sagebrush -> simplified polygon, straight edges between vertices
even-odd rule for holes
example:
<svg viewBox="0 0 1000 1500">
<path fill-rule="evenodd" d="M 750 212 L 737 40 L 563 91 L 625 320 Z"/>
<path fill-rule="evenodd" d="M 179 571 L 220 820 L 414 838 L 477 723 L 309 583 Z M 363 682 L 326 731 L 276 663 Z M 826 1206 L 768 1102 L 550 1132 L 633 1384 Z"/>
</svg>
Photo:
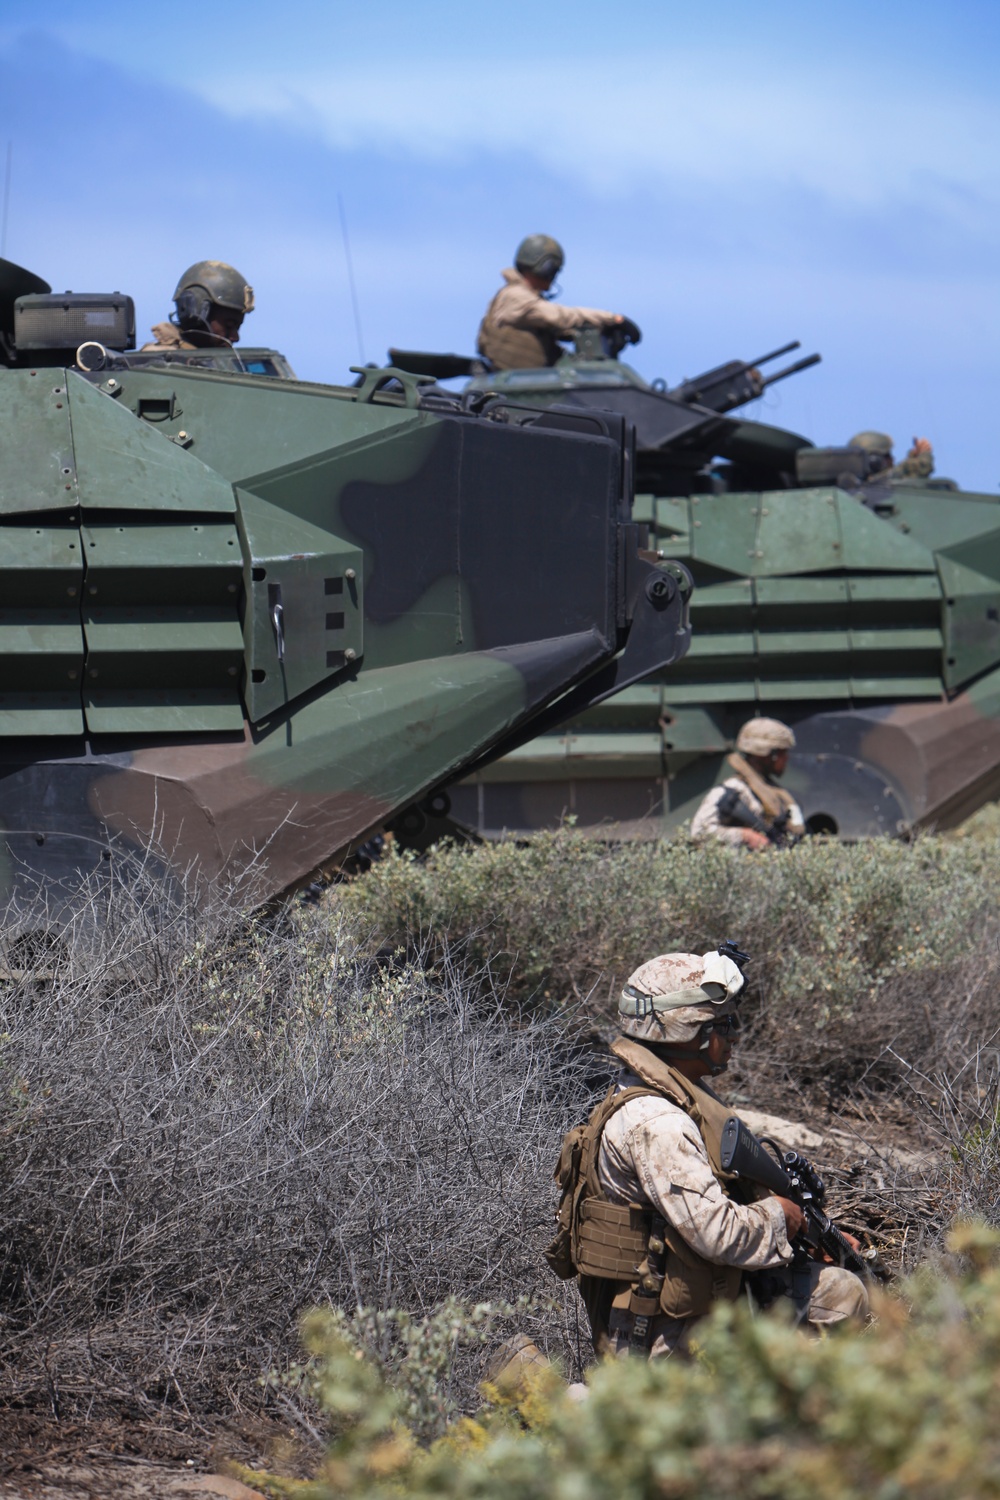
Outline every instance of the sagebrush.
<svg viewBox="0 0 1000 1500">
<path fill-rule="evenodd" d="M 593 1372 L 584 1406 L 568 1399 L 559 1379 L 542 1374 L 515 1406 L 500 1404 L 454 1426 L 429 1449 L 418 1445 L 405 1421 L 401 1400 L 372 1364 L 358 1361 L 335 1327 L 315 1319 L 307 1330 L 319 1364 L 320 1397 L 333 1422 L 334 1440 L 314 1482 L 303 1486 L 256 1473 L 245 1476 L 275 1495 L 301 1495 L 303 1500 L 388 1500 L 392 1496 L 528 1500 L 605 1500 L 608 1495 L 693 1500 L 889 1500 L 901 1496 L 924 1500 L 995 1496 L 1000 1488 L 1000 1394 L 995 1371 L 1000 1332 L 1000 1274 L 994 1262 L 1000 1236 L 969 1225 L 951 1236 L 952 1258 L 877 1301 L 877 1326 L 814 1339 L 777 1315 L 751 1317 L 744 1306 L 723 1303 L 703 1325 L 693 1359 L 608 1361 Z"/>
<path fill-rule="evenodd" d="M 414 1425 L 425 1436 L 455 1411 L 474 1409 L 482 1356 L 478 1333 L 442 1341 L 435 1329 L 465 1325 L 455 1308 L 490 1304 L 489 1340 L 523 1327 L 573 1375 L 587 1363 L 590 1346 L 575 1293 L 549 1278 L 539 1255 L 551 1232 L 554 1157 L 564 1129 L 583 1115 L 611 1076 L 603 1049 L 620 981 L 643 959 L 674 946 L 701 950 L 732 936 L 752 951 L 751 1031 L 727 1087 L 740 1099 L 799 1114 L 821 1109 L 853 1132 L 832 1178 L 836 1203 L 870 1205 L 863 1226 L 887 1237 L 898 1261 L 933 1250 L 958 1211 L 1000 1221 L 997 1137 L 995 839 L 839 846 L 817 843 L 760 860 L 676 843 L 612 848 L 567 832 L 531 841 L 387 860 L 366 879 L 332 889 L 323 905 L 252 914 L 233 898 L 197 909 L 146 876 L 119 890 L 99 914 L 54 942 L 36 940 L 23 921 L 0 953 L 0 1398 L 78 1414 L 103 1401 L 186 1419 L 280 1401 L 308 1409 L 308 1392 L 279 1382 L 301 1358 L 296 1323 L 310 1305 L 337 1308 L 392 1377 L 405 1364 L 418 1387 L 424 1350 L 435 1347 L 432 1399 Z M 873 1148 L 860 1175 L 852 1165 L 881 1119 L 925 1154 L 909 1163 Z"/>
<path fill-rule="evenodd" d="M 546 1013 L 585 1006 L 589 1015 L 611 1021 L 621 985 L 633 969 L 654 953 L 675 950 L 702 952 L 731 937 L 751 953 L 750 995 L 765 1037 L 787 1062 L 815 1074 L 835 1072 L 846 1082 L 905 1030 L 907 1058 L 951 1063 L 967 1056 L 970 1035 L 946 1033 L 949 1021 L 958 1013 L 994 1051 L 998 923 L 996 888 L 1000 843 L 923 837 L 910 844 L 879 839 L 848 847 L 825 839 L 807 840 L 792 849 L 753 856 L 717 843 L 696 848 L 684 838 L 613 846 L 565 829 L 524 843 L 512 840 L 478 847 L 442 846 L 421 861 L 407 854 L 387 858 L 363 882 L 334 890 L 333 907 L 370 927 L 374 941 L 434 954 L 459 941 L 481 962 L 510 977 L 509 993 Z"/>
<path fill-rule="evenodd" d="M 579 1058 L 561 1046 L 554 1022 L 519 1015 L 460 955 L 428 972 L 417 962 L 375 960 L 336 926 L 302 908 L 276 923 L 234 914 L 199 936 L 185 925 L 126 946 L 121 933 L 92 935 L 85 951 L 64 950 L 0 988 L 0 1366 L 8 1395 L 41 1391 L 58 1415 L 77 1408 L 97 1391 L 184 1411 L 259 1401 L 261 1375 L 298 1357 L 297 1315 L 311 1303 L 404 1308 L 419 1317 L 450 1297 L 516 1302 L 543 1282 L 537 1248 L 551 1218 L 550 1159 L 567 1114 L 580 1110 L 586 1089 Z"/>
</svg>

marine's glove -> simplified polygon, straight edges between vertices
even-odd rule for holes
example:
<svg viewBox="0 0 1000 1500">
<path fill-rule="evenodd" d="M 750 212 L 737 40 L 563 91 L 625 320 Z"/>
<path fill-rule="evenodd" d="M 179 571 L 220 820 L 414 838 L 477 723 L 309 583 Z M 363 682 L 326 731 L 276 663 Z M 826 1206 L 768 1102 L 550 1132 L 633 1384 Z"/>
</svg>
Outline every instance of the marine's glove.
<svg viewBox="0 0 1000 1500">
<path fill-rule="evenodd" d="M 638 344 L 642 337 L 640 327 L 631 319 L 623 316 L 621 321 L 620 328 L 623 338 L 623 343 Z"/>
</svg>

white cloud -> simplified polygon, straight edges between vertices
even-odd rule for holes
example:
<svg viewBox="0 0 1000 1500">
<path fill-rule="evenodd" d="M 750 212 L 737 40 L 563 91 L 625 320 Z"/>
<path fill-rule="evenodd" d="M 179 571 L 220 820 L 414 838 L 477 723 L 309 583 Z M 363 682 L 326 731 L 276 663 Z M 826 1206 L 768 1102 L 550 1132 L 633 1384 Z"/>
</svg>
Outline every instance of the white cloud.
<svg viewBox="0 0 1000 1500">
<path fill-rule="evenodd" d="M 1000 332 L 994 273 L 1000 240 L 996 104 L 925 73 L 865 78 L 825 56 L 805 71 L 690 47 L 586 67 L 580 57 L 517 64 L 482 51 L 456 65 L 434 58 L 280 71 L 228 84 L 184 73 L 152 85 L 108 64 L 92 107 L 75 115 L 69 134 L 44 100 L 82 97 L 94 56 L 33 46 L 11 51 L 0 125 L 15 141 L 9 253 L 62 286 L 127 289 L 137 298 L 140 329 L 165 315 L 178 269 L 207 252 L 236 262 L 258 287 L 258 305 L 246 337 L 283 348 L 304 376 L 341 379 L 358 357 L 336 202 L 338 189 L 347 202 L 367 358 L 380 358 L 389 344 L 468 351 L 502 261 L 527 229 L 551 228 L 568 246 L 565 300 L 622 308 L 646 330 L 634 361 L 643 374 L 676 380 L 734 356 L 750 357 L 795 336 L 824 353 L 824 364 L 774 389 L 760 413 L 827 442 L 869 425 L 905 441 L 916 429 L 933 437 L 942 468 L 970 484 L 996 485 L 996 455 L 988 417 L 999 399 L 995 351 Z M 94 194 L 94 182 L 113 183 L 116 209 L 109 219 L 106 194 Z M 136 53 L 160 66 L 166 53 Z M 315 45 L 309 57 L 342 55 Z"/>
<path fill-rule="evenodd" d="M 1000 109 L 996 100 L 942 88 L 928 90 L 911 77 L 847 77 L 841 64 L 813 63 L 797 74 L 705 50 L 607 58 L 599 85 L 574 86 L 572 73 L 562 77 L 549 59 L 520 63 L 493 60 L 338 68 L 336 64 L 232 79 L 203 79 L 195 85 L 208 100 L 235 116 L 271 115 L 320 135 L 338 151 L 378 150 L 456 164 L 478 152 L 519 153 L 560 174 L 569 173 L 599 192 L 681 184 L 713 193 L 751 194 L 763 185 L 810 191 L 861 208 L 890 196 L 948 201 L 949 213 L 975 219 L 985 205 L 1000 202 Z"/>
</svg>

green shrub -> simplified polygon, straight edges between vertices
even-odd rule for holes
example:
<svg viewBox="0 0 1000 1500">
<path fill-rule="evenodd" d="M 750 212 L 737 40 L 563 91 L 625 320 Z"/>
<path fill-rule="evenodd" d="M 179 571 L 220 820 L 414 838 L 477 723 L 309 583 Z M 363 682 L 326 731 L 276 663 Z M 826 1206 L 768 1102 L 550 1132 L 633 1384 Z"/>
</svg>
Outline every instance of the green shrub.
<svg viewBox="0 0 1000 1500">
<path fill-rule="evenodd" d="M 470 1303 L 451 1296 L 430 1312 L 420 1317 L 405 1310 L 358 1307 L 349 1314 L 338 1308 L 312 1312 L 303 1322 L 303 1337 L 311 1357 L 283 1372 L 273 1372 L 268 1382 L 274 1391 L 334 1412 L 341 1397 L 330 1373 L 331 1352 L 347 1347 L 356 1358 L 372 1362 L 392 1392 L 392 1409 L 415 1440 L 425 1443 L 444 1434 L 448 1424 L 458 1418 L 469 1392 L 456 1374 L 460 1352 L 481 1351 L 486 1343 L 496 1341 L 497 1322 L 522 1321 L 532 1313 L 547 1310 L 546 1299 L 522 1297 L 517 1303 Z"/>
<path fill-rule="evenodd" d="M 776 1316 L 751 1318 L 743 1307 L 721 1306 L 705 1326 L 694 1361 L 619 1361 L 594 1370 L 585 1406 L 574 1404 L 543 1378 L 515 1413 L 499 1408 L 458 1424 L 428 1449 L 419 1447 L 403 1421 L 401 1401 L 370 1364 L 357 1360 L 332 1323 L 314 1318 L 309 1333 L 325 1374 L 320 1386 L 336 1433 L 325 1465 L 314 1484 L 295 1488 L 315 1500 L 350 1495 L 365 1500 L 401 1495 L 441 1500 L 607 1500 L 607 1496 L 678 1500 L 939 1500 L 1000 1494 L 1000 1388 L 996 1374 L 1000 1337 L 1000 1273 L 992 1262 L 1000 1236 L 973 1225 L 953 1235 L 951 1248 L 968 1262 L 925 1272 L 906 1286 L 906 1298 L 882 1296 L 874 1328 L 813 1339 Z"/>
<path fill-rule="evenodd" d="M 436 1307 L 532 1301 L 519 1325 L 576 1375 L 590 1353 L 575 1290 L 549 1281 L 539 1253 L 551 1235 L 553 1159 L 563 1132 L 607 1085 L 594 1031 L 606 1031 L 620 982 L 642 958 L 677 945 L 700 951 L 731 935 L 751 949 L 754 1027 L 724 1088 L 744 1102 L 812 1118 L 818 1088 L 798 1107 L 790 1079 L 830 1082 L 869 1112 L 874 1148 L 863 1171 L 850 1147 L 832 1166 L 833 1209 L 910 1257 L 937 1243 L 957 1211 L 1000 1222 L 995 977 L 995 839 L 844 846 L 816 842 L 771 858 L 676 843 L 610 847 L 570 832 L 472 850 L 440 849 L 424 862 L 395 856 L 315 910 L 296 906 L 264 916 L 223 908 L 211 916 L 168 901 L 149 883 L 118 893 L 100 923 L 48 949 L 5 934 L 0 982 L 0 1400 L 36 1401 L 76 1415 L 104 1397 L 143 1409 L 225 1411 L 259 1398 L 259 1373 L 297 1358 L 297 1316 L 315 1302 L 337 1306 L 394 1379 L 433 1332 Z M 461 1336 L 411 1424 L 423 1436 L 455 1410 L 473 1410 L 480 1365 L 475 1342 Z M 937 1153 L 901 1166 L 878 1157 L 884 1111 L 913 1144 Z"/>
<path fill-rule="evenodd" d="M 733 937 L 752 954 L 751 991 L 769 1035 L 782 1035 L 790 1064 L 830 1071 L 831 1056 L 851 1047 L 847 1029 L 859 1040 L 849 1063 L 864 1065 L 905 1026 L 912 1058 L 914 1037 L 932 1047 L 940 1041 L 926 1011 L 970 994 L 995 965 L 996 912 L 992 889 L 998 865 L 997 844 L 924 837 L 911 844 L 876 840 L 850 847 L 824 840 L 807 840 L 792 850 L 753 856 L 716 844 L 696 848 L 685 839 L 614 846 L 566 830 L 471 848 L 441 846 L 422 860 L 404 854 L 388 858 L 365 879 L 332 894 L 332 910 L 379 944 L 443 954 L 459 939 L 472 959 L 509 978 L 509 993 L 544 1009 L 584 1005 L 590 1014 L 610 1019 L 620 986 L 634 967 L 657 952 L 682 949 L 700 952 Z M 799 1049 L 789 1048 L 795 1031 L 803 1037 Z"/>
</svg>

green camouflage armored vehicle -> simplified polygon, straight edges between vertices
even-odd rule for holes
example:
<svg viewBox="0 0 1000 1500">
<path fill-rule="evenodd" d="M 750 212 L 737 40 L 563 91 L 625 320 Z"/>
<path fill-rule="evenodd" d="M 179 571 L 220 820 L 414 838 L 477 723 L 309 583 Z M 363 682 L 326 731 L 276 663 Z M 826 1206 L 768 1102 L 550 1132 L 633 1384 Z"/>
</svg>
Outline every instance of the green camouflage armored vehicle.
<svg viewBox="0 0 1000 1500">
<path fill-rule="evenodd" d="M 161 349 L 135 352 L 132 299 L 120 294 L 53 294 L 43 280 L 0 261 L 0 885 L 8 902 L 44 887 L 68 893 L 131 849 L 155 848 L 168 868 L 210 879 L 256 868 L 258 895 L 280 891 L 402 814 L 447 809 L 440 787 L 520 741 L 680 658 L 689 644 L 685 568 L 641 554 L 633 520 L 626 423 L 609 413 L 539 409 L 445 396 L 420 377 L 364 370 L 354 388 L 301 383 L 275 350 Z"/>
<path fill-rule="evenodd" d="M 582 825 L 615 822 L 618 832 L 658 832 L 690 819 L 704 793 L 724 775 L 739 724 L 757 712 L 793 724 L 798 745 L 784 782 L 803 808 L 809 828 L 849 838 L 955 824 L 1000 791 L 1000 512 L 997 495 L 963 493 L 950 480 L 889 475 L 863 447 L 821 448 L 791 432 L 729 415 L 772 382 L 815 363 L 814 355 L 765 380 L 757 366 L 799 347 L 792 344 L 757 362 L 736 361 L 672 388 L 649 384 L 619 360 L 604 334 L 582 329 L 574 351 L 549 368 L 490 374 L 471 360 L 463 363 L 478 396 L 619 412 L 636 426 L 636 510 L 658 555 L 685 563 L 695 579 L 692 650 L 668 675 L 658 674 L 475 774 L 451 794 L 455 813 L 483 832 L 537 827 L 571 814 Z M 427 360 L 451 358 L 397 353 L 397 363 L 427 369 Z"/>
</svg>

